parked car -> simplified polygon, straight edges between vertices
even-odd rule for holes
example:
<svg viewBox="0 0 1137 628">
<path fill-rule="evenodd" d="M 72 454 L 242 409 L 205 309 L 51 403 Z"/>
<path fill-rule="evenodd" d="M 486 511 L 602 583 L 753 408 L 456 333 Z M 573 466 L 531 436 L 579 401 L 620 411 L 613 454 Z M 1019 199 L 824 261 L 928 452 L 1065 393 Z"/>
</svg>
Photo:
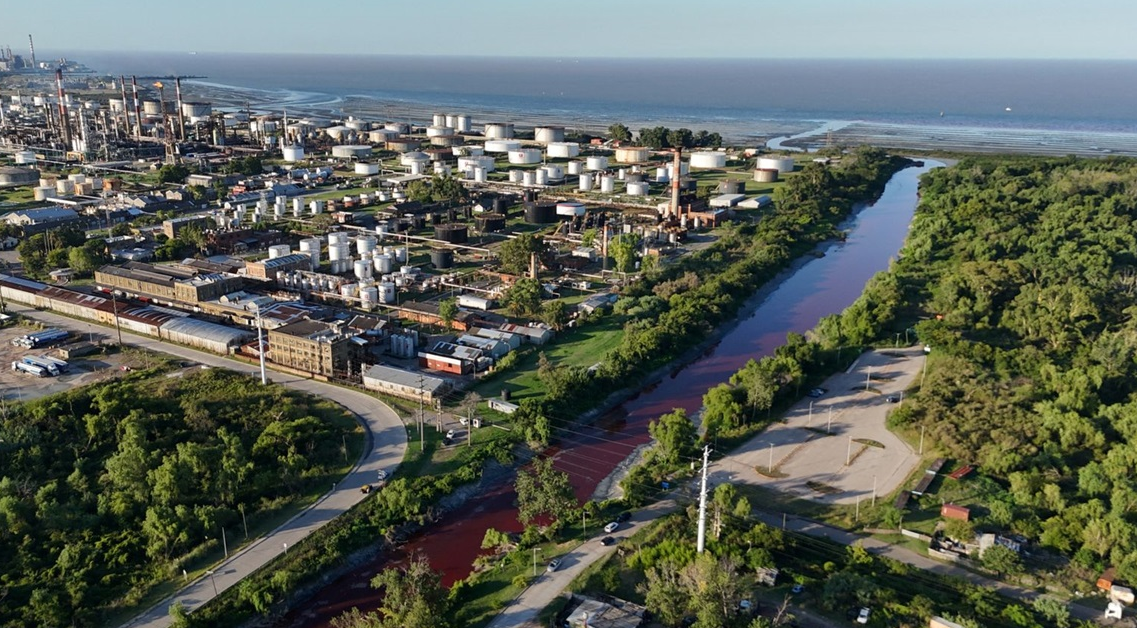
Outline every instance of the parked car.
<svg viewBox="0 0 1137 628">
<path fill-rule="evenodd" d="M 870 613 L 870 609 L 867 607 L 862 607 L 860 610 L 856 619 L 856 622 L 860 624 L 867 624 Z"/>
<path fill-rule="evenodd" d="M 377 476 L 380 481 L 384 480 L 386 479 L 388 474 L 385 470 L 378 470 L 377 472 Z"/>
<path fill-rule="evenodd" d="M 610 534 L 614 532 L 619 528 L 620 524 L 618 521 L 612 521 L 603 527 L 604 532 Z"/>
<path fill-rule="evenodd" d="M 615 542 L 614 538 L 610 536 L 604 536 L 600 541 L 601 545 L 606 546 L 612 546 Z"/>
<path fill-rule="evenodd" d="M 619 513 L 616 519 L 617 523 L 623 523 L 629 521 L 631 518 L 631 513 L 627 511 L 622 511 L 624 512 Z"/>
<path fill-rule="evenodd" d="M 799 594 L 803 592 L 804 590 L 804 585 L 800 584 L 794 584 L 791 590 L 793 594 Z"/>
<path fill-rule="evenodd" d="M 809 397 L 813 398 L 817 398 L 821 397 L 827 393 L 827 390 L 823 388 L 813 388 L 807 393 Z"/>
<path fill-rule="evenodd" d="M 890 403 L 897 403 L 900 401 L 900 397 L 896 395 L 891 395 L 887 397 L 887 401 Z"/>
<path fill-rule="evenodd" d="M 547 572 L 551 573 L 555 571 L 559 568 L 561 561 L 558 559 L 554 559 L 548 564 L 547 568 Z"/>
<path fill-rule="evenodd" d="M 453 439 L 455 436 L 455 431 L 452 429 L 447 431 L 446 438 L 449 439 Z"/>
</svg>

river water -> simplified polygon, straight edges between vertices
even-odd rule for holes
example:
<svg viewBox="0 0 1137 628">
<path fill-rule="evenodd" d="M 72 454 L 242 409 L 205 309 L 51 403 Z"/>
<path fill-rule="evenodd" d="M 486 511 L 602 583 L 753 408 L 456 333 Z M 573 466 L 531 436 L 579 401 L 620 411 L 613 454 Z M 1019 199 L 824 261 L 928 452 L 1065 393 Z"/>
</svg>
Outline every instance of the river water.
<svg viewBox="0 0 1137 628">
<path fill-rule="evenodd" d="M 941 163 L 926 160 L 924 166 L 908 168 L 894 175 L 877 202 L 865 205 L 844 226 L 849 236 L 844 241 L 827 244 L 822 257 L 814 258 L 787 273 L 757 308 L 702 357 L 641 392 L 595 426 L 573 428 L 554 453 L 556 467 L 570 475 L 579 500 L 587 499 L 601 482 L 636 448 L 649 440 L 648 423 L 662 414 L 681 407 L 689 413 L 697 411 L 706 390 L 725 381 L 749 360 L 772 354 L 790 332 L 802 333 L 814 327 L 823 316 L 841 312 L 860 295 L 867 281 L 876 273 L 886 269 L 903 244 L 918 201 L 918 177 Z M 469 506 L 450 514 L 411 541 L 397 553 L 361 567 L 329 584 L 298 610 L 287 616 L 281 625 L 302 628 L 328 627 L 330 620 L 353 607 L 371 611 L 381 599 L 367 584 L 376 573 L 416 552 L 423 552 L 448 586 L 469 574 L 473 560 L 481 553 L 480 544 L 487 528 L 519 533 L 512 486 L 506 485 L 471 502 Z"/>
</svg>

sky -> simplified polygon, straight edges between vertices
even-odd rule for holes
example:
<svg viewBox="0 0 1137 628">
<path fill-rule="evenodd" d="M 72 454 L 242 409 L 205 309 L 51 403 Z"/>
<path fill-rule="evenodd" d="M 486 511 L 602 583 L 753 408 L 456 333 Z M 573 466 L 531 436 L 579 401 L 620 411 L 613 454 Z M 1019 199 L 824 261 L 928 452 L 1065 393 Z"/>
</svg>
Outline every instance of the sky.
<svg viewBox="0 0 1137 628">
<path fill-rule="evenodd" d="M 1137 20 L 1137 3 L 1133 0 L 891 0 L 631 0 L 355 0 L 198 0 L 194 2 L 139 0 L 53 0 L 49 3 L 8 0 L 0 13 L 0 44 L 26 55 L 28 33 L 35 37 L 38 58 L 50 58 L 54 52 L 92 50 L 274 53 L 456 55 L 540 57 L 807 58 L 968 59 L 1137 59 L 1137 39 L 1130 33 Z"/>
</svg>

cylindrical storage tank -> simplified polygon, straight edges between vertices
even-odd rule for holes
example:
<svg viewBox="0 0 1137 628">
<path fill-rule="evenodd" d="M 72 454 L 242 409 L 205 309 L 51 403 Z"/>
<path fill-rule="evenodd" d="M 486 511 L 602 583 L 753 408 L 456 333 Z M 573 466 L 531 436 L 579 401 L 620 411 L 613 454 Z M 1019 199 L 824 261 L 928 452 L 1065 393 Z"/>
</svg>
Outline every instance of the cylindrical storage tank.
<svg viewBox="0 0 1137 628">
<path fill-rule="evenodd" d="M 606 170 L 608 167 L 608 158 L 604 156 L 590 156 L 586 158 L 586 170 L 599 171 Z"/>
<path fill-rule="evenodd" d="M 181 107 L 181 112 L 183 116 L 187 117 L 208 118 L 212 113 L 212 105 L 208 102 L 199 102 L 183 101 Z"/>
<path fill-rule="evenodd" d="M 498 232 L 504 230 L 506 226 L 506 219 L 504 215 L 495 213 L 485 213 L 476 217 L 475 222 L 477 229 L 483 233 Z"/>
<path fill-rule="evenodd" d="M 354 262 L 353 266 L 354 274 L 358 279 L 362 280 L 371 278 L 372 274 L 372 265 L 370 260 L 362 259 Z"/>
<path fill-rule="evenodd" d="M 657 182 L 669 182 L 668 169 L 664 167 L 657 167 L 655 170 L 655 175 L 654 180 Z"/>
<path fill-rule="evenodd" d="M 645 182 L 628 182 L 626 185 L 626 191 L 628 195 L 639 196 L 644 196 L 648 194 L 649 184 Z"/>
<path fill-rule="evenodd" d="M 615 149 L 615 159 L 617 163 L 637 163 L 646 161 L 649 156 L 649 149 L 646 147 L 620 147 Z"/>
<path fill-rule="evenodd" d="M 586 211 L 586 207 L 582 203 L 569 201 L 567 202 L 556 203 L 555 210 L 556 215 L 568 217 L 580 217 L 585 215 Z"/>
<path fill-rule="evenodd" d="M 534 135 L 536 142 L 547 144 L 557 142 L 563 142 L 565 137 L 565 131 L 564 127 L 558 126 L 539 126 L 535 128 Z"/>
<path fill-rule="evenodd" d="M 543 202 L 541 203 L 535 203 L 527 205 L 525 209 L 525 222 L 532 224 L 545 224 L 552 223 L 557 221 L 556 204 Z"/>
<path fill-rule="evenodd" d="M 484 155 L 485 151 L 484 146 L 474 145 L 464 145 L 460 146 L 456 146 L 452 147 L 452 153 L 458 157 L 472 157 Z"/>
<path fill-rule="evenodd" d="M 534 171 L 534 185 L 547 185 L 549 181 L 547 169 L 541 168 Z"/>
<path fill-rule="evenodd" d="M 375 237 L 368 235 L 356 239 L 356 244 L 357 254 L 361 256 L 370 254 L 375 250 L 377 241 Z"/>
<path fill-rule="evenodd" d="M 360 175 L 373 175 L 378 174 L 380 169 L 378 163 L 356 162 L 354 166 L 354 173 Z"/>
<path fill-rule="evenodd" d="M 430 156 L 423 152 L 415 151 L 403 154 L 400 158 L 400 164 L 404 166 L 410 166 L 417 162 L 424 164 L 429 163 L 430 159 Z"/>
<path fill-rule="evenodd" d="M 300 198 L 292 198 L 292 205 L 293 215 L 296 217 L 300 217 L 303 213 L 303 200 Z"/>
<path fill-rule="evenodd" d="M 299 241 L 299 252 L 309 255 L 312 261 L 311 267 L 314 269 L 319 266 L 322 240 L 318 238 L 307 238 Z"/>
<path fill-rule="evenodd" d="M 615 185 L 615 177 L 609 174 L 605 174 L 600 176 L 600 191 L 603 193 L 614 193 Z"/>
<path fill-rule="evenodd" d="M 371 125 L 370 123 L 362 120 L 352 118 L 346 121 L 344 125 L 353 130 L 358 131 L 365 131 L 370 129 Z"/>
<path fill-rule="evenodd" d="M 356 296 L 358 289 L 358 284 L 354 283 L 345 283 L 340 285 L 340 292 L 341 296 L 348 298 L 352 298 Z"/>
<path fill-rule="evenodd" d="M 458 116 L 454 114 L 446 114 L 444 120 L 445 118 L 445 126 L 455 129 L 457 128 L 457 120 Z"/>
<path fill-rule="evenodd" d="M 579 190 L 587 192 L 593 190 L 593 178 L 591 173 L 581 173 L 579 180 Z"/>
<path fill-rule="evenodd" d="M 448 249 L 431 249 L 430 256 L 432 265 L 437 269 L 448 269 L 453 267 L 454 259 L 453 252 Z"/>
<path fill-rule="evenodd" d="M 142 101 L 142 112 L 147 115 L 151 115 L 158 116 L 162 114 L 162 105 L 160 101 Z"/>
<path fill-rule="evenodd" d="M 570 161 L 567 165 L 567 171 L 569 175 L 580 175 L 584 170 L 584 166 L 583 162 L 577 161 Z"/>
<path fill-rule="evenodd" d="M 576 143 L 554 142 L 547 145 L 547 154 L 549 158 L 571 158 L 580 155 L 580 146 Z"/>
<path fill-rule="evenodd" d="M 56 181 L 56 192 L 61 195 L 70 195 L 74 193 L 75 189 L 75 182 L 68 179 L 60 179 Z"/>
<path fill-rule="evenodd" d="M 696 152 L 691 154 L 689 161 L 691 168 L 699 168 L 704 169 L 721 168 L 725 167 L 726 161 L 726 155 L 722 152 L 705 152 Z"/>
<path fill-rule="evenodd" d="M 487 182 L 487 170 L 481 166 L 473 168 L 473 180 L 477 183 L 483 183 Z"/>
<path fill-rule="evenodd" d="M 435 229 L 435 238 L 444 242 L 452 244 L 459 244 L 467 242 L 468 238 L 468 226 L 464 224 L 450 223 L 437 226 Z"/>
<path fill-rule="evenodd" d="M 760 157 L 757 162 L 757 169 L 773 169 L 783 174 L 794 171 L 794 159 L 787 157 Z"/>
<path fill-rule="evenodd" d="M 309 203 L 309 208 L 312 215 L 318 215 L 323 213 L 325 209 L 326 205 L 326 200 L 314 200 Z"/>
<path fill-rule="evenodd" d="M 323 129 L 324 133 L 334 140 L 339 140 L 351 134 L 354 130 L 349 127 L 341 125 L 337 125 Z"/>
<path fill-rule="evenodd" d="M 471 117 L 468 115 L 460 114 L 456 116 L 455 125 L 456 130 L 462 133 L 470 133 L 472 126 Z"/>
<path fill-rule="evenodd" d="M 370 157 L 373 151 L 371 145 L 338 145 L 332 147 L 331 152 L 333 157 L 345 159 Z"/>
<path fill-rule="evenodd" d="M 386 145 L 386 149 L 398 152 L 406 152 L 416 150 L 421 144 L 421 140 L 410 138 L 399 138 L 395 139 L 387 140 Z"/>
<path fill-rule="evenodd" d="M 433 162 L 433 173 L 439 175 L 448 176 L 452 174 L 452 168 L 450 165 L 440 162 Z"/>
<path fill-rule="evenodd" d="M 640 172 L 629 172 L 625 174 L 624 180 L 628 182 L 643 182 L 645 177 L 644 173 Z"/>
<path fill-rule="evenodd" d="M 692 178 L 681 178 L 679 187 L 681 191 L 686 191 L 693 192 L 697 190 L 697 181 Z"/>
<path fill-rule="evenodd" d="M 427 127 L 426 134 L 428 138 L 442 136 L 450 136 L 455 134 L 455 129 L 444 126 L 437 125 L 433 126 Z"/>
<path fill-rule="evenodd" d="M 278 245 L 273 245 L 268 247 L 269 259 L 274 259 L 291 254 L 291 247 L 286 244 L 282 244 Z"/>
<path fill-rule="evenodd" d="M 486 141 L 484 145 L 484 151 L 487 153 L 507 153 L 512 150 L 519 150 L 521 147 L 521 142 L 510 140 L 499 139 Z"/>
<path fill-rule="evenodd" d="M 385 282 L 377 284 L 379 303 L 391 304 L 396 302 L 396 285 L 391 282 Z"/>
<path fill-rule="evenodd" d="M 554 165 L 546 165 L 543 169 L 547 172 L 549 180 L 562 180 L 565 176 L 565 172 L 563 167 L 559 165 Z"/>
<path fill-rule="evenodd" d="M 457 163 L 458 169 L 461 171 L 471 170 L 477 167 L 483 168 L 486 172 L 490 172 L 494 171 L 494 159 L 489 156 L 482 155 L 478 156 L 459 157 Z"/>
<path fill-rule="evenodd" d="M 532 186 L 536 184 L 536 179 L 534 171 L 522 171 L 522 185 L 527 186 Z"/>
<path fill-rule="evenodd" d="M 123 100 L 119 99 L 110 99 L 108 104 L 111 112 L 119 113 L 123 112 L 125 108 Z"/>
<path fill-rule="evenodd" d="M 446 118 L 445 114 L 435 113 L 432 117 L 432 125 L 441 127 L 446 125 Z"/>
<path fill-rule="evenodd" d="M 384 124 L 384 128 L 396 132 L 397 134 L 404 135 L 410 133 L 411 129 L 410 125 L 408 123 L 392 122 L 388 122 Z"/>
<path fill-rule="evenodd" d="M 288 145 L 282 147 L 282 152 L 284 161 L 289 162 L 295 162 L 303 160 L 306 155 L 303 146 L 297 145 L 286 146 Z"/>
<path fill-rule="evenodd" d="M 465 141 L 461 136 L 455 135 L 447 135 L 443 136 L 430 137 L 430 145 L 438 147 L 453 147 L 461 144 Z"/>
<path fill-rule="evenodd" d="M 721 194 L 742 194 L 745 190 L 745 181 L 727 180 L 722 180 L 717 187 L 717 191 Z"/>
<path fill-rule="evenodd" d="M 72 181 L 77 185 L 86 182 L 86 176 L 83 174 L 68 174 L 68 180 Z"/>
<path fill-rule="evenodd" d="M 362 302 L 362 306 L 366 309 L 371 309 L 378 300 L 378 288 L 375 286 L 365 286 L 360 289 L 360 297 Z"/>
<path fill-rule="evenodd" d="M 350 259 L 350 246 L 346 243 L 336 243 L 332 244 L 329 244 L 329 260 L 333 262 L 338 262 Z"/>
<path fill-rule="evenodd" d="M 485 124 L 484 134 L 487 139 L 508 139 L 514 137 L 514 125 L 511 123 L 505 123 L 491 122 Z"/>
<path fill-rule="evenodd" d="M 524 171 L 515 169 L 509 171 L 509 181 L 513 183 L 522 183 L 524 175 Z"/>
<path fill-rule="evenodd" d="M 514 164 L 535 164 L 541 162 L 542 154 L 539 149 L 518 149 L 508 151 L 508 155 L 509 163 Z"/>
<path fill-rule="evenodd" d="M 375 144 L 383 144 L 398 137 L 398 132 L 388 129 L 376 129 L 368 132 L 368 140 Z"/>
<path fill-rule="evenodd" d="M 776 169 L 771 169 L 759 168 L 754 171 L 754 182 L 770 183 L 777 182 L 779 177 L 779 171 Z"/>
<path fill-rule="evenodd" d="M 34 200 L 39 201 L 43 201 L 56 194 L 56 188 L 53 186 L 41 186 L 33 188 L 33 192 Z"/>
<path fill-rule="evenodd" d="M 381 274 L 388 274 L 392 272 L 393 264 L 391 256 L 387 254 L 380 254 L 373 257 L 375 270 Z"/>
<path fill-rule="evenodd" d="M 425 173 L 426 167 L 426 162 L 416 162 L 418 161 L 410 163 L 410 174 L 416 175 L 420 175 Z"/>
<path fill-rule="evenodd" d="M 399 263 L 406 262 L 408 257 L 408 251 L 406 247 L 398 247 L 394 249 L 395 253 L 395 261 Z"/>
</svg>

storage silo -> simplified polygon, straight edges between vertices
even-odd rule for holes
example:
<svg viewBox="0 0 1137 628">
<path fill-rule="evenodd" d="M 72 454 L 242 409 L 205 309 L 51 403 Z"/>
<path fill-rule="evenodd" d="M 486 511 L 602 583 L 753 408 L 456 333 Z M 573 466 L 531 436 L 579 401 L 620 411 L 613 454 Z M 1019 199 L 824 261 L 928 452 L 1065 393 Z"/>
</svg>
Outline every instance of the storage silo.
<svg viewBox="0 0 1137 628">
<path fill-rule="evenodd" d="M 544 166 L 543 169 L 547 172 L 549 181 L 563 180 L 565 176 L 564 168 L 559 165 L 551 164 Z"/>
<path fill-rule="evenodd" d="M 557 142 L 563 142 L 565 137 L 565 128 L 562 126 L 537 126 L 534 131 L 534 137 L 536 142 L 547 144 Z"/>
<path fill-rule="evenodd" d="M 384 124 L 384 128 L 393 131 L 398 134 L 403 135 L 410 133 L 411 129 L 410 125 L 408 123 L 394 122 L 388 122 Z"/>
<path fill-rule="evenodd" d="M 453 267 L 454 260 L 453 251 L 446 249 L 432 249 L 430 253 L 431 262 L 434 268 L 442 270 Z"/>
<path fill-rule="evenodd" d="M 390 255 L 384 253 L 375 255 L 373 259 L 375 270 L 381 274 L 388 274 L 392 272 L 393 266 L 393 261 Z"/>
<path fill-rule="evenodd" d="M 304 204 L 302 199 L 297 197 L 292 199 L 292 212 L 294 217 L 299 217 L 303 215 L 303 208 Z"/>
<path fill-rule="evenodd" d="M 44 201 L 48 198 L 56 194 L 56 188 L 53 186 L 38 186 L 33 189 L 33 196 L 35 201 Z"/>
<path fill-rule="evenodd" d="M 378 288 L 373 285 L 361 287 L 360 292 L 361 306 L 367 310 L 371 310 L 378 301 Z"/>
<path fill-rule="evenodd" d="M 484 146 L 476 145 L 463 145 L 452 147 L 452 154 L 458 157 L 475 157 L 484 155 L 485 151 Z"/>
<path fill-rule="evenodd" d="M 487 139 L 509 139 L 514 137 L 514 126 L 512 123 L 492 122 L 486 122 L 484 129 L 484 134 Z"/>
<path fill-rule="evenodd" d="M 542 154 L 539 149 L 530 149 L 520 148 L 522 149 L 509 150 L 508 155 L 509 163 L 521 165 L 536 164 L 541 162 Z"/>
<path fill-rule="evenodd" d="M 356 242 L 357 254 L 362 256 L 371 254 L 375 249 L 377 241 L 375 237 L 369 235 L 356 238 Z"/>
<path fill-rule="evenodd" d="M 337 145 L 332 147 L 331 152 L 332 156 L 341 159 L 354 159 L 369 157 L 372 155 L 373 150 L 370 145 Z"/>
<path fill-rule="evenodd" d="M 592 171 L 602 171 L 608 169 L 608 158 L 604 156 L 590 156 L 586 158 L 586 169 Z"/>
<path fill-rule="evenodd" d="M 60 179 L 55 182 L 56 192 L 60 195 L 69 195 L 74 194 L 75 188 L 75 182 L 68 179 Z"/>
<path fill-rule="evenodd" d="M 386 149 L 401 153 L 415 150 L 421 145 L 421 141 L 417 139 L 401 137 L 399 138 L 386 140 Z"/>
<path fill-rule="evenodd" d="M 444 242 L 452 244 L 459 244 L 467 242 L 468 238 L 468 226 L 463 224 L 453 223 L 441 225 L 435 228 L 435 238 Z"/>
<path fill-rule="evenodd" d="M 350 254 L 350 246 L 346 243 L 337 243 L 335 244 L 329 244 L 328 252 L 332 273 L 338 273 L 344 272 L 349 268 L 351 263 Z"/>
<path fill-rule="evenodd" d="M 299 252 L 309 255 L 311 259 L 311 269 L 315 270 L 321 262 L 321 252 L 322 240 L 318 238 L 306 238 L 299 241 Z"/>
<path fill-rule="evenodd" d="M 722 152 L 715 152 L 705 151 L 703 152 L 695 152 L 690 155 L 689 163 L 691 168 L 711 169 L 725 167 L 726 161 L 726 155 Z"/>
<path fill-rule="evenodd" d="M 556 212 L 556 204 L 549 202 L 540 202 L 536 203 L 527 204 L 525 208 L 525 222 L 531 224 L 549 224 L 557 221 Z"/>
<path fill-rule="evenodd" d="M 440 147 L 452 147 L 463 144 L 464 140 L 461 136 L 455 135 L 445 135 L 443 136 L 435 136 L 430 138 L 430 142 L 431 146 Z"/>
<path fill-rule="evenodd" d="M 475 223 L 478 230 L 484 233 L 499 232 L 504 230 L 506 226 L 506 216 L 496 213 L 485 213 L 475 217 Z"/>
<path fill-rule="evenodd" d="M 546 151 L 549 158 L 568 158 L 577 157 L 580 153 L 580 145 L 576 143 L 558 142 L 548 144 Z"/>
<path fill-rule="evenodd" d="M 403 154 L 400 158 L 400 164 L 404 166 L 411 166 L 417 162 L 424 165 L 430 161 L 430 156 L 423 152 L 419 151 L 413 151 Z"/>
<path fill-rule="evenodd" d="M 582 203 L 570 201 L 558 202 L 555 207 L 555 215 L 563 217 L 583 217 L 586 213 L 586 207 Z"/>
<path fill-rule="evenodd" d="M 350 117 L 343 125 L 355 131 L 368 131 L 372 125 L 368 122 Z"/>
<path fill-rule="evenodd" d="M 627 182 L 639 183 L 644 181 L 645 177 L 644 173 L 640 172 L 627 172 L 623 178 Z"/>
<path fill-rule="evenodd" d="M 717 189 L 718 194 L 743 194 L 745 190 L 745 182 L 734 180 L 724 180 L 719 182 Z"/>
<path fill-rule="evenodd" d="M 538 168 L 534 173 L 534 185 L 547 185 L 549 182 L 548 172 L 543 168 Z"/>
<path fill-rule="evenodd" d="M 358 175 L 373 175 L 378 174 L 380 169 L 378 163 L 356 162 L 354 165 L 354 172 Z"/>
<path fill-rule="evenodd" d="M 339 286 L 340 294 L 343 297 L 349 299 L 354 298 L 357 296 L 359 285 L 355 283 L 344 283 Z"/>
<path fill-rule="evenodd" d="M 451 136 L 455 134 L 455 129 L 446 126 L 437 125 L 433 126 L 427 127 L 426 132 L 427 137 L 430 138 L 442 136 Z"/>
<path fill-rule="evenodd" d="M 626 194 L 634 196 L 645 196 L 648 194 L 649 186 L 648 182 L 628 182 L 626 185 Z"/>
<path fill-rule="evenodd" d="M 372 275 L 372 265 L 370 260 L 364 259 L 357 260 L 353 263 L 354 275 L 361 280 L 370 279 Z"/>
<path fill-rule="evenodd" d="M 794 159 L 787 157 L 760 157 L 757 162 L 757 169 L 772 169 L 776 170 L 781 174 L 793 172 L 794 168 Z"/>
<path fill-rule="evenodd" d="M 472 173 L 473 175 L 473 180 L 477 183 L 487 183 L 487 170 L 483 167 L 479 166 L 474 168 Z"/>
<path fill-rule="evenodd" d="M 648 159 L 650 150 L 646 147 L 620 147 L 615 149 L 615 159 L 617 163 L 624 163 L 628 164 L 644 162 Z"/>
<path fill-rule="evenodd" d="M 484 151 L 487 153 L 507 153 L 512 150 L 519 150 L 521 147 L 521 142 L 513 140 L 498 139 L 496 140 L 489 140 L 484 143 Z"/>
<path fill-rule="evenodd" d="M 318 215 L 323 213 L 326 206 L 326 200 L 312 200 L 309 205 L 310 213 L 313 215 Z"/>
<path fill-rule="evenodd" d="M 376 129 L 368 132 L 368 137 L 369 141 L 375 144 L 383 144 L 398 137 L 398 133 L 392 130 L 383 128 L 385 129 Z"/>
<path fill-rule="evenodd" d="M 767 168 L 759 168 L 754 171 L 754 179 L 756 182 L 769 183 L 777 182 L 779 177 L 779 172 L 777 169 Z"/>
<path fill-rule="evenodd" d="M 580 175 L 584 170 L 584 166 L 583 162 L 577 161 L 570 161 L 567 165 L 567 171 L 569 175 Z"/>
<path fill-rule="evenodd" d="M 535 172 L 530 170 L 528 171 L 522 171 L 522 185 L 529 187 L 534 186 L 536 182 Z"/>
<path fill-rule="evenodd" d="M 285 244 L 281 244 L 279 245 L 273 245 L 268 247 L 269 259 L 274 259 L 291 254 L 291 249 L 289 245 Z"/>
<path fill-rule="evenodd" d="M 513 169 L 509 171 L 509 181 L 512 183 L 520 183 L 523 181 L 524 171 L 517 169 Z"/>
<path fill-rule="evenodd" d="M 591 173 L 581 173 L 579 180 L 579 190 L 585 192 L 593 190 L 593 178 Z"/>
<path fill-rule="evenodd" d="M 456 116 L 456 120 L 455 129 L 461 133 L 470 133 L 472 126 L 470 115 L 460 114 Z"/>
<path fill-rule="evenodd" d="M 383 282 L 378 284 L 377 285 L 379 302 L 385 304 L 391 304 L 396 302 L 397 293 L 395 284 L 390 282 Z"/>
</svg>

